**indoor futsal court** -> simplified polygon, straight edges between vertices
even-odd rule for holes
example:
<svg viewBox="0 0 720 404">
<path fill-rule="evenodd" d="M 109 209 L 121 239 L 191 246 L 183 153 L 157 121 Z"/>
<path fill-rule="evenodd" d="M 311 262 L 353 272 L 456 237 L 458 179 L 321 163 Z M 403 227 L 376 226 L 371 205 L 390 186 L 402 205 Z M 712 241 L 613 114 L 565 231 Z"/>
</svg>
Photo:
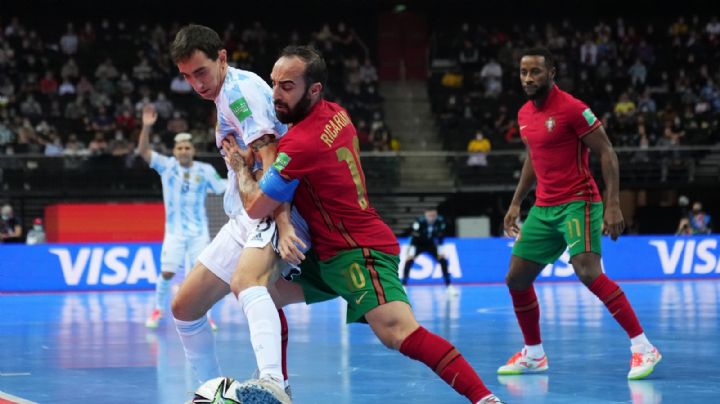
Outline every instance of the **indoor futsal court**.
<svg viewBox="0 0 720 404">
<path fill-rule="evenodd" d="M 603 1 L 355 0 L 194 1 L 0 0 L 0 404 L 464 404 L 720 404 L 720 1 Z M 319 300 L 332 292 L 345 297 L 314 304 L 293 304 L 278 312 L 271 283 L 284 263 L 303 262 L 301 274 L 285 270 L 281 276 L 301 282 L 306 300 Z M 345 324 L 347 314 L 367 314 L 380 337 L 365 323 Z M 286 301 L 299 301 L 300 289 L 279 289 Z M 419 328 L 408 315 L 401 283 L 404 287 Z M 287 317 L 287 370 L 281 365 Z M 217 379 L 212 340 L 224 378 Z M 289 373 L 290 397 L 284 392 L 284 373 Z M 203 312 L 219 297 L 209 320 Z"/>
<path fill-rule="evenodd" d="M 419 322 L 454 343 L 475 367 L 488 386 L 509 403 L 709 403 L 717 401 L 720 367 L 713 359 L 718 353 L 720 283 L 710 280 L 621 282 L 648 334 L 663 353 L 663 361 L 646 380 L 627 381 L 630 353 L 627 338 L 599 301 L 578 282 L 540 283 L 536 285 L 541 308 L 541 326 L 551 369 L 546 374 L 521 376 L 497 376 L 494 371 L 523 344 L 505 285 L 462 285 L 458 297 L 449 297 L 441 286 L 411 286 L 407 288 Z M 143 323 L 151 304 L 151 292 L 88 293 L 0 294 L 0 403 L 48 403 L 85 402 L 178 404 L 190 399 L 182 348 L 172 322 L 165 321 L 156 331 L 146 329 Z M 381 346 L 366 325 L 344 325 L 344 304 L 337 300 L 312 306 L 294 305 L 286 310 L 290 328 L 289 369 L 294 403 L 461 403 L 465 402 L 425 367 Z M 255 366 L 244 318 L 233 300 L 227 297 L 212 310 L 220 328 L 216 335 L 221 367 L 226 375 L 243 380 L 250 378 Z"/>
</svg>

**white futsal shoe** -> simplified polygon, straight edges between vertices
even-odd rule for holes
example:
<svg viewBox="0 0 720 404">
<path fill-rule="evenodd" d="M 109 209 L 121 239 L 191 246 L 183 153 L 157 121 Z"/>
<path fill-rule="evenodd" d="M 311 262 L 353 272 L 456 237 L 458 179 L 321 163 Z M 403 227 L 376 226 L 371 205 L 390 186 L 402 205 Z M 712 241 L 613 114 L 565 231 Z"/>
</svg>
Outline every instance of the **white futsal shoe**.
<svg viewBox="0 0 720 404">
<path fill-rule="evenodd" d="M 268 375 L 260 379 L 247 381 L 239 385 L 236 391 L 236 395 L 240 402 L 258 404 L 291 404 L 292 400 L 286 393 L 283 387 L 283 381 L 274 379 Z"/>
<path fill-rule="evenodd" d="M 548 360 L 547 355 L 544 355 L 540 358 L 530 358 L 527 354 L 527 349 L 523 347 L 522 351 L 516 353 L 508 360 L 506 364 L 498 368 L 497 373 L 501 375 L 515 375 L 544 372 L 548 370 Z"/>
<path fill-rule="evenodd" d="M 290 399 L 292 399 L 292 390 L 288 380 L 284 380 L 283 383 L 285 392 Z M 260 373 L 259 369 L 256 368 L 252 375 L 251 374 L 251 379 L 260 379 Z"/>
<path fill-rule="evenodd" d="M 628 379 L 633 380 L 637 380 L 645 378 L 653 372 L 655 366 L 659 363 L 662 358 L 661 354 L 654 346 L 642 352 L 636 352 L 632 354 L 631 363 L 631 368 L 628 374 Z"/>
</svg>

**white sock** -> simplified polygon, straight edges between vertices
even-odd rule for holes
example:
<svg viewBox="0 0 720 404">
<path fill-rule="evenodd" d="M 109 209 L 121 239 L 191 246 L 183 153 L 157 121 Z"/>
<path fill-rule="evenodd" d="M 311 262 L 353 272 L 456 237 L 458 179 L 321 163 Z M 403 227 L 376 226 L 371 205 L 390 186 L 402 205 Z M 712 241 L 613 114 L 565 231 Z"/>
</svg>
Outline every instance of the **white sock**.
<svg viewBox="0 0 720 404">
<path fill-rule="evenodd" d="M 196 388 L 207 380 L 221 376 L 221 374 L 215 349 L 215 340 L 206 316 L 202 316 L 200 319 L 193 321 L 184 321 L 175 319 L 176 327 L 185 351 L 185 355 L 192 368 L 194 376 L 198 383 Z"/>
<path fill-rule="evenodd" d="M 631 352 L 643 352 L 651 348 L 652 345 L 644 333 L 642 333 L 637 336 L 631 339 Z"/>
<path fill-rule="evenodd" d="M 538 344 L 536 345 L 525 345 L 526 353 L 527 351 L 527 356 L 534 359 L 542 358 L 545 354 L 542 344 Z"/>
<path fill-rule="evenodd" d="M 248 320 L 251 341 L 255 355 L 260 377 L 268 375 L 281 383 L 283 379 L 281 356 L 281 327 L 278 312 L 265 286 L 254 286 L 244 290 L 239 294 L 238 299 Z"/>
<path fill-rule="evenodd" d="M 171 279 L 166 279 L 161 276 L 157 278 L 156 285 L 156 308 L 163 312 L 164 312 L 168 304 L 169 293 L 168 293 L 171 283 Z"/>
</svg>

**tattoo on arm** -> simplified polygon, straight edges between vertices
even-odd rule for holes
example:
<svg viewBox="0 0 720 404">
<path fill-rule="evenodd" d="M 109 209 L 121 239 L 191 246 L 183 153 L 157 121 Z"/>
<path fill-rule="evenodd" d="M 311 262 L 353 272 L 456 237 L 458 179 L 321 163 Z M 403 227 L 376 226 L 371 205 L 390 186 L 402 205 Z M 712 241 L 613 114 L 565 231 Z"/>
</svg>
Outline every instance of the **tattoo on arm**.
<svg viewBox="0 0 720 404">
<path fill-rule="evenodd" d="M 274 135 L 270 134 L 266 134 L 261 137 L 253 142 L 252 142 L 251 146 L 254 151 L 257 152 L 264 147 L 270 144 L 271 144 L 275 143 L 275 139 Z"/>
<path fill-rule="evenodd" d="M 244 204 L 247 205 L 247 201 L 251 199 L 259 191 L 259 187 L 257 182 L 253 176 L 248 166 L 243 163 L 236 172 L 237 176 L 238 188 L 241 198 Z"/>
</svg>

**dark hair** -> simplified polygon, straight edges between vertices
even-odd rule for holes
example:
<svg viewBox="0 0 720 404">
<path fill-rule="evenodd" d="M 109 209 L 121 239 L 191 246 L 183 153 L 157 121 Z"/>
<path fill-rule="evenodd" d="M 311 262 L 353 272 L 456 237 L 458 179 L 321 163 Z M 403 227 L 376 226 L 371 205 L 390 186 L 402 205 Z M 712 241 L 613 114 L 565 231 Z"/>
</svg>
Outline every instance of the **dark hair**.
<svg viewBox="0 0 720 404">
<path fill-rule="evenodd" d="M 543 56 L 545 61 L 545 66 L 550 69 L 555 67 L 555 60 L 550 50 L 544 47 L 533 47 L 535 48 L 530 48 L 523 51 L 521 55 L 521 58 L 525 56 Z"/>
<path fill-rule="evenodd" d="M 208 27 L 200 25 L 190 24 L 179 30 L 170 46 L 170 54 L 174 63 L 178 63 L 190 57 L 197 50 L 204 52 L 210 60 L 215 60 L 218 58 L 219 51 L 223 48 L 223 44 L 218 34 L 212 29 Z"/>
<path fill-rule="evenodd" d="M 281 52 L 279 57 L 298 57 L 306 63 L 304 78 L 308 87 L 314 83 L 321 83 L 323 90 L 326 85 L 328 75 L 326 63 L 320 53 L 312 47 L 308 46 L 299 46 L 291 45 L 284 48 Z"/>
</svg>

